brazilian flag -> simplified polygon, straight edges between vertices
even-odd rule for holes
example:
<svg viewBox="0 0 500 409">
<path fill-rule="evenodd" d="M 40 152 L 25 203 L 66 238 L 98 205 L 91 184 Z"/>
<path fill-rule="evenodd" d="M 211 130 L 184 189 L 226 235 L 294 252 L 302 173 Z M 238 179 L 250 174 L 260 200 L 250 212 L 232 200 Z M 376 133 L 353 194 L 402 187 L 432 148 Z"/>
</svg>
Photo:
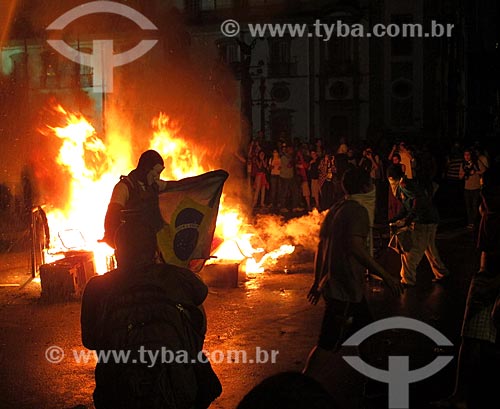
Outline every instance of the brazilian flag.
<svg viewBox="0 0 500 409">
<path fill-rule="evenodd" d="M 195 272 L 200 271 L 205 261 L 209 258 L 223 186 L 228 176 L 227 172 L 223 170 L 216 170 L 196 176 L 187 178 L 177 181 L 168 181 L 167 189 L 159 194 L 159 205 L 164 224 L 163 228 L 157 233 L 158 247 L 163 258 L 166 263 L 190 269 Z"/>
</svg>

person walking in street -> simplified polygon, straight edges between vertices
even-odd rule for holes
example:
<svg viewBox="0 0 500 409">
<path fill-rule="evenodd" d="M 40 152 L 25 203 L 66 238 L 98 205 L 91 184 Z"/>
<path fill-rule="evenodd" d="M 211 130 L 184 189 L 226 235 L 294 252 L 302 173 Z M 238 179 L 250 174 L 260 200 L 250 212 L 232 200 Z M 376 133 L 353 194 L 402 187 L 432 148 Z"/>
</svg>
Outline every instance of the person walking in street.
<svg viewBox="0 0 500 409">
<path fill-rule="evenodd" d="M 343 174 L 342 185 L 346 197 L 332 206 L 321 225 L 319 235 L 320 241 L 315 255 L 314 270 L 315 275 L 314 282 L 308 294 L 308 300 L 315 306 L 322 295 L 326 305 L 318 343 L 311 351 L 303 372 L 317 379 L 322 380 L 334 354 L 340 349 L 342 342 L 359 329 L 372 322 L 372 320 L 364 294 L 365 279 L 367 270 L 379 275 L 394 295 L 402 295 L 402 286 L 397 278 L 391 275 L 373 259 L 368 250 L 367 240 L 370 229 L 370 215 L 362 200 L 354 200 L 353 196 L 372 195 L 373 185 L 369 174 L 358 168 L 350 168 Z"/>
<path fill-rule="evenodd" d="M 449 277 L 450 273 L 440 257 L 436 245 L 436 233 L 439 220 L 439 216 L 436 208 L 432 202 L 432 199 L 424 189 L 420 187 L 416 181 L 408 179 L 403 173 L 401 167 L 392 167 L 388 169 L 389 182 L 395 191 L 395 195 L 402 204 L 402 208 L 399 214 L 389 220 L 389 224 L 397 228 L 408 227 L 411 232 L 411 247 L 404 249 L 401 253 L 401 282 L 406 286 L 416 286 L 417 267 L 425 254 L 428 260 L 434 275 L 433 282 L 443 282 Z"/>
<path fill-rule="evenodd" d="M 479 219 L 479 206 L 480 200 L 481 178 L 482 174 L 485 172 L 486 168 L 482 161 L 480 161 L 476 158 L 472 149 L 465 149 L 463 155 L 463 160 L 460 165 L 459 174 L 460 179 L 464 180 L 464 197 L 467 216 L 467 228 L 473 230 Z"/>
</svg>

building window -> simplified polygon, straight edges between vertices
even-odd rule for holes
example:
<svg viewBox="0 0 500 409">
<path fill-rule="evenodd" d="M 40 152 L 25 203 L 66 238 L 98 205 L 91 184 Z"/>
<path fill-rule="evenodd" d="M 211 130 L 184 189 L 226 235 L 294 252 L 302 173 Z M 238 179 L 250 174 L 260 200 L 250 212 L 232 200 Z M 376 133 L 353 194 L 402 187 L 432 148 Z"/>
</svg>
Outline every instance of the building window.
<svg viewBox="0 0 500 409">
<path fill-rule="evenodd" d="M 352 62 L 352 39 L 349 37 L 337 37 L 333 36 L 328 43 L 328 50 L 327 48 L 328 56 L 328 60 L 334 63 L 339 64 L 347 64 Z"/>
<path fill-rule="evenodd" d="M 253 7 L 258 6 L 264 6 L 281 4 L 285 2 L 284 0 L 248 0 L 249 6 Z"/>
<path fill-rule="evenodd" d="M 41 82 L 41 88 L 59 88 L 59 59 L 58 55 L 54 52 L 50 51 L 44 51 L 41 56 L 42 61 Z"/>
<path fill-rule="evenodd" d="M 201 5 L 200 3 L 201 10 L 205 11 L 208 10 L 214 10 L 215 8 L 215 6 L 216 0 L 201 0 Z"/>
<path fill-rule="evenodd" d="M 329 91 L 329 93 L 332 98 L 337 99 L 344 99 L 348 97 L 349 95 L 349 91 L 350 91 L 349 87 L 345 82 L 341 81 L 336 81 L 330 86 Z"/>
<path fill-rule="evenodd" d="M 240 3 L 233 0 L 184 0 L 184 11 L 188 14 L 197 14 L 201 11 L 212 11 L 220 9 L 226 9 L 230 8 L 235 7 L 235 3 Z"/>
<path fill-rule="evenodd" d="M 224 61 L 228 64 L 232 64 L 238 62 L 239 62 L 239 48 L 237 44 L 231 43 L 225 43 L 222 48 L 222 56 Z"/>
<path fill-rule="evenodd" d="M 270 111 L 270 122 L 271 136 L 272 140 L 277 141 L 281 138 L 290 140 L 292 133 L 292 110 L 288 109 L 274 109 Z"/>
<path fill-rule="evenodd" d="M 288 86 L 289 84 L 284 82 L 280 82 L 273 85 L 273 86 L 270 93 L 272 99 L 277 102 L 280 103 L 286 102 L 290 97 L 290 90 Z"/>
<path fill-rule="evenodd" d="M 184 9 L 186 13 L 191 14 L 198 14 L 201 8 L 201 1 L 199 0 L 185 0 L 184 3 Z"/>
<path fill-rule="evenodd" d="M 21 52 L 15 54 L 10 57 L 12 61 L 13 69 L 13 76 L 14 80 L 17 85 L 25 85 L 28 79 L 27 66 L 27 55 L 25 52 Z"/>
<path fill-rule="evenodd" d="M 413 91 L 413 83 L 410 81 L 406 79 L 402 79 L 400 78 L 392 83 L 392 96 L 397 99 L 401 100 L 409 98 L 412 95 Z"/>
<path fill-rule="evenodd" d="M 83 88 L 88 88 L 93 87 L 93 67 L 81 64 L 79 64 L 79 79 L 80 87 Z M 80 51 L 87 54 L 92 54 L 92 50 L 88 48 L 82 48 Z"/>
<path fill-rule="evenodd" d="M 296 75 L 297 62 L 296 59 L 291 57 L 291 39 L 286 39 L 283 38 L 279 39 L 269 39 L 269 58 L 268 75 L 271 77 L 279 77 Z"/>
<path fill-rule="evenodd" d="M 290 58 L 291 50 L 290 52 L 291 44 L 291 39 L 279 39 L 275 40 L 270 40 L 270 62 L 289 62 Z"/>
<path fill-rule="evenodd" d="M 241 69 L 242 69 L 240 61 L 239 47 L 234 41 L 230 40 L 222 40 L 216 42 L 216 46 L 218 50 L 218 59 L 217 63 L 229 66 L 232 70 L 234 74 L 237 78 L 241 78 Z"/>
<path fill-rule="evenodd" d="M 214 5 L 213 9 L 225 9 L 230 8 L 234 6 L 234 1 L 232 0 L 215 0 L 213 1 Z"/>
<path fill-rule="evenodd" d="M 352 71 L 353 65 L 353 45 L 352 38 L 348 37 L 335 37 L 333 35 L 327 44 L 327 57 L 326 55 L 328 71 L 331 74 L 343 75 Z"/>
<path fill-rule="evenodd" d="M 413 38 L 410 36 L 405 36 L 400 35 L 391 38 L 391 52 L 392 56 L 412 56 L 413 52 Z M 396 25 L 401 28 L 403 24 L 410 24 L 414 21 L 412 15 L 407 14 L 403 15 L 391 15 L 391 23 Z"/>
</svg>

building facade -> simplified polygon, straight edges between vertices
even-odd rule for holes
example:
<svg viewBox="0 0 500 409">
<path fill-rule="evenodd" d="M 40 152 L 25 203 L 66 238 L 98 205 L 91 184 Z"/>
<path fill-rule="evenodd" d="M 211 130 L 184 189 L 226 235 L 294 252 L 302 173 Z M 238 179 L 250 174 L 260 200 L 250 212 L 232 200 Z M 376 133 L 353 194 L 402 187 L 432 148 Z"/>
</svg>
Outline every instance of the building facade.
<svg viewBox="0 0 500 409">
<path fill-rule="evenodd" d="M 382 137 L 397 138 L 462 139 L 494 134 L 499 128 L 499 89 L 496 71 L 498 67 L 499 37 L 496 21 L 499 6 L 492 0 L 479 3 L 468 0 L 370 0 L 158 0 L 154 2 L 126 1 L 158 26 L 159 44 L 138 63 L 117 69 L 126 73 L 120 84 L 146 84 L 139 98 L 122 98 L 123 107 L 137 119 L 165 106 L 161 98 L 151 98 L 147 88 L 161 80 L 167 94 L 173 91 L 176 99 L 206 99 L 216 112 L 213 121 L 222 122 L 235 111 L 240 115 L 240 135 L 244 141 L 260 133 L 273 142 L 281 138 L 308 141 L 320 138 L 333 147 L 344 137 L 349 143 L 379 142 Z M 46 11 L 46 21 L 31 21 L 39 12 L 31 2 L 14 12 L 16 16 L 0 45 L 1 87 L 0 103 L 2 119 L 0 138 L 5 141 L 7 162 L 22 148 L 22 139 L 14 135 L 32 132 L 33 116 L 51 96 L 92 118 L 99 131 L 104 129 L 106 102 L 122 94 L 105 95 L 92 89 L 93 68 L 69 61 L 47 45 L 46 25 L 80 0 L 53 11 Z M 317 24 L 355 24 L 367 32 L 376 24 L 422 24 L 427 31 L 432 21 L 454 25 L 452 35 L 433 38 L 389 37 L 366 37 L 317 33 Z M 97 27 L 82 24 L 72 31 L 68 46 L 91 53 L 96 33 L 104 33 L 115 39 L 116 52 L 130 48 L 142 37 L 116 18 Z M 220 25 L 228 18 L 240 23 L 241 32 L 235 37 L 223 36 Z M 270 31 L 252 34 L 249 24 L 280 24 L 285 30 L 271 35 Z M 188 78 L 176 72 L 193 68 L 193 75 Z M 190 95 L 194 77 L 197 82 L 197 96 Z M 292 32 L 286 24 L 304 28 L 302 32 Z M 0 9 L 9 12 L 7 2 L 0 2 Z M 166 106 L 175 114 L 174 103 Z M 144 76 L 153 77 L 149 83 L 144 82 Z"/>
</svg>

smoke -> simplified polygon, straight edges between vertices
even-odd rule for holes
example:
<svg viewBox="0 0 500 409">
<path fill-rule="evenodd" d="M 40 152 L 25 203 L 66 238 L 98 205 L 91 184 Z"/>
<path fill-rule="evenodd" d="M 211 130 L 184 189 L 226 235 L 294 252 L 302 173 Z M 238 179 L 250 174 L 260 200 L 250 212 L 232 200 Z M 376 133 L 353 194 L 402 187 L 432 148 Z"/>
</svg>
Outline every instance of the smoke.
<svg viewBox="0 0 500 409">
<path fill-rule="evenodd" d="M 265 244 L 267 252 L 278 248 L 284 244 L 291 244 L 295 246 L 301 246 L 305 249 L 314 252 L 316 251 L 319 240 L 319 230 L 321 223 L 326 215 L 326 211 L 321 213 L 315 209 L 308 214 L 299 218 L 295 218 L 285 221 L 282 216 L 272 215 L 258 215 L 255 222 L 255 229 L 260 239 Z"/>
<path fill-rule="evenodd" d="M 150 148 L 149 142 L 154 132 L 154 121 L 162 114 L 174 125 L 178 137 L 182 138 L 192 154 L 204 169 L 224 168 L 230 175 L 225 187 L 226 194 L 247 200 L 246 192 L 241 189 L 245 166 L 238 158 L 237 154 L 243 152 L 246 142 L 241 136 L 241 113 L 238 105 L 239 83 L 226 65 L 221 64 L 215 42 L 216 37 L 205 36 L 193 37 L 184 23 L 182 14 L 172 8 L 156 18 L 151 18 L 159 29 L 159 41 L 149 53 L 134 62 L 114 69 L 114 93 L 108 94 L 103 102 L 106 137 L 107 142 L 118 144 L 122 138 L 133 146 L 132 157 L 138 158 L 141 152 Z M 169 175 L 169 164 L 175 163 L 177 158 L 165 158 L 166 166 L 165 174 Z M 125 50 L 134 45 L 125 43 L 118 45 Z"/>
<path fill-rule="evenodd" d="M 26 166 L 32 167 L 42 201 L 65 202 L 67 179 L 56 162 L 57 153 L 62 141 L 39 132 L 47 126 L 58 126 L 57 119 L 47 113 L 47 108 L 59 102 L 66 110 L 83 114 L 96 129 L 98 136 L 104 141 L 110 152 L 123 150 L 124 145 L 132 147 L 126 154 L 134 166 L 142 151 L 149 149 L 149 142 L 154 131 L 152 121 L 162 113 L 176 123 L 178 132 L 205 169 L 224 168 L 230 175 L 225 187 L 225 192 L 241 201 L 249 201 L 247 190 L 241 189 L 245 166 L 238 158 L 247 143 L 241 136 L 241 115 L 238 102 L 239 82 L 227 66 L 220 61 L 216 44 L 216 34 L 192 37 L 181 12 L 162 4 L 151 4 L 144 2 L 126 2 L 153 22 L 159 29 L 154 33 L 142 31 L 124 17 L 103 13 L 82 17 L 69 24 L 63 31 L 64 40 L 73 47 L 92 48 L 92 40 L 96 38 L 113 39 L 115 55 L 129 50 L 143 38 L 155 36 L 159 41 L 147 54 L 128 64 L 113 68 L 113 92 L 104 95 L 76 88 L 46 89 L 41 93 L 24 99 L 18 89 L 8 105 L 14 106 L 16 100 L 22 109 L 9 108 L 11 123 L 4 133 L 16 143 L 8 143 L 9 151 L 4 151 L 0 157 L 9 157 L 1 162 L 16 172 Z M 60 15 L 85 1 L 71 0 L 63 3 L 54 1 L 24 2 L 16 9 L 15 20 L 23 21 L 24 31 L 10 30 L 11 38 L 27 38 L 27 44 L 44 44 L 48 35 L 45 28 Z M 30 92 L 36 93 L 43 75 L 39 54 L 30 56 L 28 60 Z M 58 75 L 79 72 L 81 67 L 61 56 L 58 59 Z M 22 160 L 14 155 L 15 151 L 24 151 Z M 58 54 L 47 45 L 44 50 Z M 23 125 L 30 129 L 24 132 Z M 123 173 L 132 170 L 124 168 Z"/>
</svg>

